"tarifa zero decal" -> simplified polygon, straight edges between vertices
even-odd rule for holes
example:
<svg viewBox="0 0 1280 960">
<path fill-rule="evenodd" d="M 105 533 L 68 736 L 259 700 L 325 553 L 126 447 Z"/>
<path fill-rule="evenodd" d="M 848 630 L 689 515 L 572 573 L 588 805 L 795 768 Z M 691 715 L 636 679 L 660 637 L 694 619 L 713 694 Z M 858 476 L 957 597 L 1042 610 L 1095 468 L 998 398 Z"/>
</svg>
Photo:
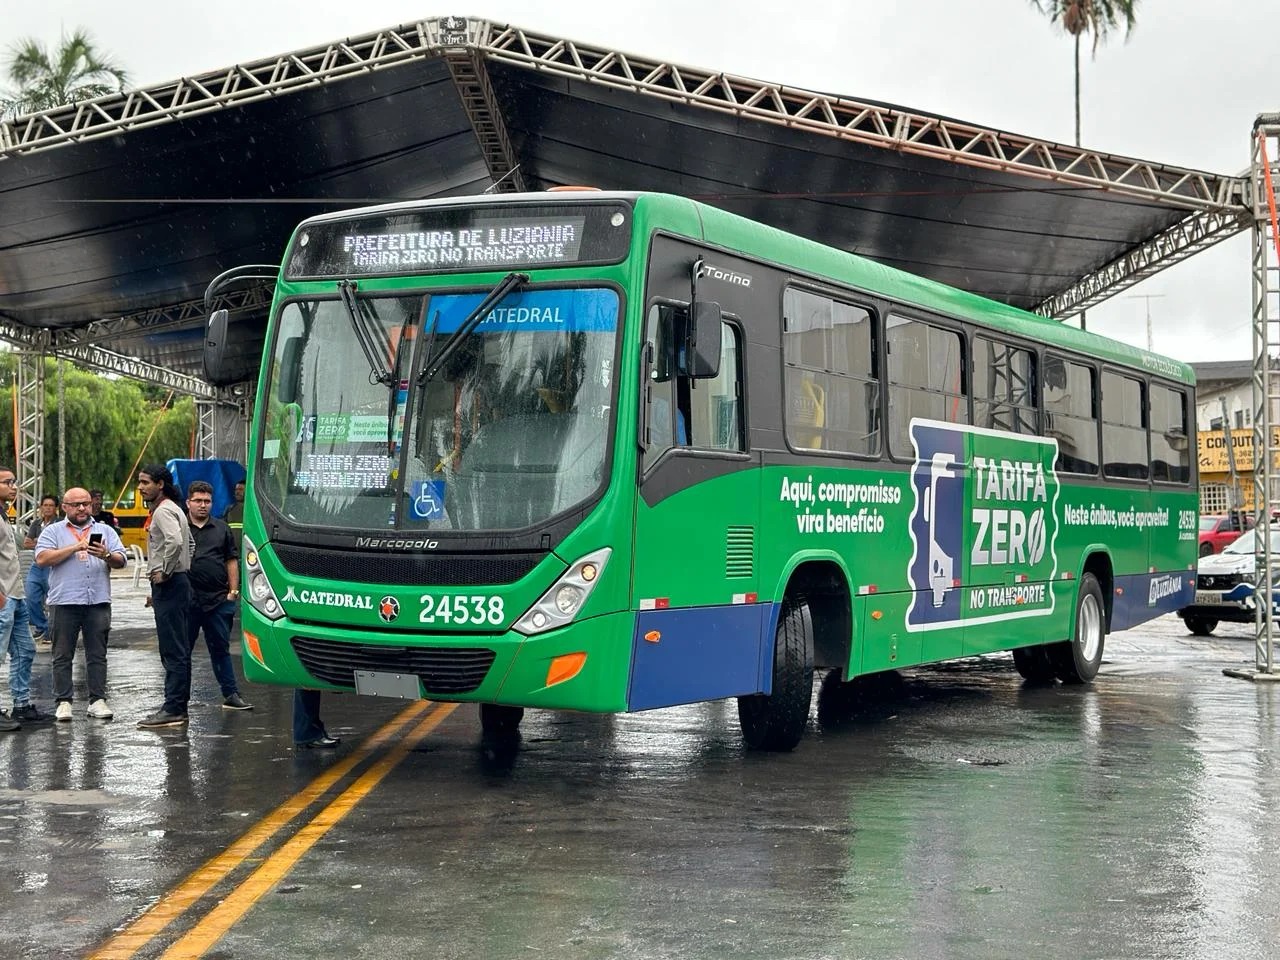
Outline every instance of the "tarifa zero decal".
<svg viewBox="0 0 1280 960">
<path fill-rule="evenodd" d="M 916 457 L 911 476 L 914 504 L 909 526 L 913 547 L 907 573 L 914 595 L 907 613 L 907 630 L 927 631 L 1014 618 L 1049 615 L 1054 607 L 1052 585 L 1056 572 L 1057 505 L 1059 486 L 1055 469 L 1057 441 L 1038 437 L 1025 437 L 973 427 L 918 419 L 911 422 L 910 435 Z"/>
</svg>

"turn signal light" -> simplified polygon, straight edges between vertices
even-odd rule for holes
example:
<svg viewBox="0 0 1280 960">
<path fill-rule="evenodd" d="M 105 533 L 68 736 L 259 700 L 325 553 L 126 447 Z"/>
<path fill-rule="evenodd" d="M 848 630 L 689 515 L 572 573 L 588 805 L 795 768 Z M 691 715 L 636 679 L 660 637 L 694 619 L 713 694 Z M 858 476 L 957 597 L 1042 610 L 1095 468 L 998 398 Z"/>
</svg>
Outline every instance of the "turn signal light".
<svg viewBox="0 0 1280 960">
<path fill-rule="evenodd" d="M 556 657 L 550 662 L 545 685 L 550 686 L 564 682 L 576 676 L 582 670 L 587 658 L 586 652 L 577 652 Z"/>
</svg>

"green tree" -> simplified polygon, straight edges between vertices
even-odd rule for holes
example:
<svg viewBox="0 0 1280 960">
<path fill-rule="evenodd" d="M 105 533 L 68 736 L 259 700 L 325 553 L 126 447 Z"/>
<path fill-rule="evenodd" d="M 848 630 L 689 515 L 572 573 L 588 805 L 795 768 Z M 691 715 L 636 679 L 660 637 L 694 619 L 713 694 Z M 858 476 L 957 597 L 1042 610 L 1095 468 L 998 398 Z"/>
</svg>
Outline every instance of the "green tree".
<svg viewBox="0 0 1280 960">
<path fill-rule="evenodd" d="M 193 400 L 183 397 L 165 407 L 163 393 L 160 400 L 149 399 L 141 384 L 130 380 L 106 378 L 68 365 L 65 372 L 64 411 L 67 427 L 67 475 L 69 485 L 103 488 L 112 499 L 122 487 L 132 491 L 135 461 L 165 463 L 168 459 L 189 457 L 196 420 Z M 56 393 L 56 360 L 46 359 L 46 446 L 43 491 L 56 491 L 57 398 Z M 6 452 L 0 461 L 14 460 L 13 401 L 15 354 L 0 352 L 0 443 Z"/>
<path fill-rule="evenodd" d="M 128 80 L 128 73 L 106 54 L 97 49 L 89 33 L 81 27 L 69 37 L 64 34 L 58 46 L 51 49 L 34 38 L 24 38 L 12 47 L 4 64 L 6 77 L 15 85 L 0 100 L 0 114 L 14 116 L 52 108 L 122 91 Z"/>
<path fill-rule="evenodd" d="M 1074 39 L 1074 75 L 1075 145 L 1081 145 L 1081 40 L 1086 33 L 1092 36 L 1091 55 L 1095 56 L 1099 45 L 1115 30 L 1123 26 L 1126 40 L 1135 26 L 1138 0 L 1030 0 L 1033 6 Z"/>
</svg>

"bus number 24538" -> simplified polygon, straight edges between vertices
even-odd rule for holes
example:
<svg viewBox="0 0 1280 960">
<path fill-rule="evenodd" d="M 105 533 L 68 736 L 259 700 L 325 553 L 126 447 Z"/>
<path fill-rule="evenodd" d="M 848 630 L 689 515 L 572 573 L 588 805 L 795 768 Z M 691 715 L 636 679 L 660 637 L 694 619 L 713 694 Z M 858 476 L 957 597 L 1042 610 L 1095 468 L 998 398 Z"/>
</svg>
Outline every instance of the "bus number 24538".
<svg viewBox="0 0 1280 960">
<path fill-rule="evenodd" d="M 444 623 L 462 625 L 500 625 L 504 620 L 504 603 L 502 597 L 474 595 L 468 596 L 435 596 L 424 593 L 419 599 L 422 606 L 418 622 L 426 624 Z"/>
</svg>

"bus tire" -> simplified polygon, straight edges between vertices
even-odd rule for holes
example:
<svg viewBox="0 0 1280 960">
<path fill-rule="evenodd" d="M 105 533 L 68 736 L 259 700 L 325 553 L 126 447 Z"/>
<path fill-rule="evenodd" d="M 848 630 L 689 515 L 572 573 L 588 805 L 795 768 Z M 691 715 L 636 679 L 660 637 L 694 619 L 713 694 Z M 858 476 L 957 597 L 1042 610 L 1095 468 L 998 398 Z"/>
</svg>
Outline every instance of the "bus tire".
<svg viewBox="0 0 1280 960">
<path fill-rule="evenodd" d="M 769 695 L 757 694 L 738 698 L 739 719 L 745 743 L 752 750 L 789 751 L 798 744 L 807 725 L 813 685 L 813 633 L 811 616 L 807 603 L 788 599 L 784 601 L 779 617 L 775 635 L 772 691 Z"/>
<path fill-rule="evenodd" d="M 1106 614 L 1102 589 L 1093 573 L 1084 573 L 1080 580 L 1077 598 L 1074 633 L 1072 639 L 1049 645 L 1049 652 L 1058 679 L 1067 684 L 1087 683 L 1096 676 L 1102 660 L 1106 628 Z"/>
<path fill-rule="evenodd" d="M 1056 679 L 1057 673 L 1055 665 L 1045 645 L 1036 645 L 1012 650 L 1015 667 L 1022 678 L 1028 683 L 1039 684 L 1049 683 Z"/>
<path fill-rule="evenodd" d="M 1199 636 L 1210 636 L 1218 624 L 1218 620 L 1196 617 L 1186 617 L 1185 624 L 1188 630 L 1193 634 Z"/>
<path fill-rule="evenodd" d="M 480 704 L 479 711 L 482 733 L 488 735 L 506 735 L 515 733 L 518 729 L 524 714 L 524 708 L 494 704 Z"/>
<path fill-rule="evenodd" d="M 836 727 L 848 720 L 853 716 L 857 708 L 857 699 L 855 688 L 858 680 L 844 682 L 842 669 L 836 669 L 828 672 L 821 683 L 818 696 L 817 718 L 820 726 L 826 728 Z"/>
</svg>

